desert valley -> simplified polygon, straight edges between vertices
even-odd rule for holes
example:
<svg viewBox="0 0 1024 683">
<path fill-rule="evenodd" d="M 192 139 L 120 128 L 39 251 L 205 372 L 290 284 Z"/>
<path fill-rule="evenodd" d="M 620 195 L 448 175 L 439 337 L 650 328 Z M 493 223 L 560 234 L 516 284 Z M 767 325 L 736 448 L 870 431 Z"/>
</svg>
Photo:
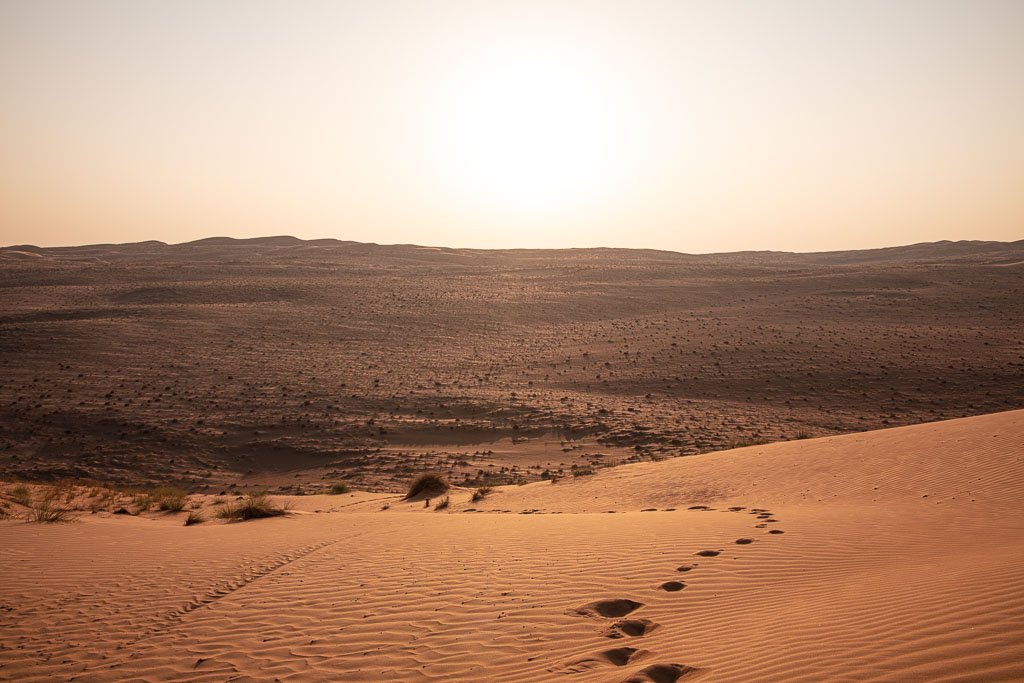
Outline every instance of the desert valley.
<svg viewBox="0 0 1024 683">
<path fill-rule="evenodd" d="M 1019 680 L 1024 677 L 1024 512 L 1024 242 L 932 243 L 889 249 L 809 254 L 754 252 L 694 256 L 670 252 L 607 249 L 483 251 L 273 238 L 222 239 L 192 243 L 0 248 L 0 474 L 0 681 L 720 681 Z M 428 473 L 421 491 L 407 487 Z"/>
</svg>

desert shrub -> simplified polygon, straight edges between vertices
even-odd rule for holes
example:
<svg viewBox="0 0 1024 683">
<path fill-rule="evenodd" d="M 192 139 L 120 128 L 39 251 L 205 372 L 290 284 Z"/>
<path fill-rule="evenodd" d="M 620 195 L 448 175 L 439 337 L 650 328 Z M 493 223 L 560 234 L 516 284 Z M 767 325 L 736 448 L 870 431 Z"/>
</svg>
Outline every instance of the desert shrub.
<svg viewBox="0 0 1024 683">
<path fill-rule="evenodd" d="M 205 521 L 205 517 L 198 510 L 194 510 L 189 512 L 184 522 L 184 526 L 189 526 L 201 523 Z"/>
<path fill-rule="evenodd" d="M 173 512 L 181 512 L 185 507 L 188 501 L 185 492 L 174 488 L 159 488 L 154 491 L 152 495 L 153 500 L 160 511 Z"/>
<path fill-rule="evenodd" d="M 136 513 L 145 512 L 149 510 L 156 502 L 151 493 L 141 493 L 134 495 L 131 502 L 136 508 Z"/>
<path fill-rule="evenodd" d="M 31 493 L 29 488 L 24 485 L 19 485 L 10 490 L 10 495 L 13 501 L 26 507 L 31 506 Z"/>
<path fill-rule="evenodd" d="M 439 511 L 448 508 L 450 504 L 449 496 L 446 496 L 440 500 L 435 506 L 435 511 Z"/>
<path fill-rule="evenodd" d="M 446 479 L 442 475 L 435 473 L 424 473 L 415 478 L 410 484 L 406 495 L 406 499 L 411 499 L 419 497 L 424 497 L 428 498 L 440 495 L 449 490 L 450 486 Z"/>
<path fill-rule="evenodd" d="M 345 494 L 350 492 L 349 486 L 344 482 L 339 482 L 332 485 L 329 491 L 330 494 L 335 495 Z"/>
<path fill-rule="evenodd" d="M 54 523 L 70 521 L 70 510 L 56 505 L 53 497 L 45 497 L 31 507 L 30 511 L 29 520 L 33 522 L 42 523 Z"/>
<path fill-rule="evenodd" d="M 239 500 L 223 506 L 217 513 L 218 518 L 240 521 L 284 515 L 287 511 L 286 507 L 279 506 L 265 493 L 250 493 Z"/>
<path fill-rule="evenodd" d="M 488 486 L 478 488 L 473 494 L 472 497 L 472 502 L 478 502 L 484 498 L 492 492 L 494 488 Z"/>
</svg>

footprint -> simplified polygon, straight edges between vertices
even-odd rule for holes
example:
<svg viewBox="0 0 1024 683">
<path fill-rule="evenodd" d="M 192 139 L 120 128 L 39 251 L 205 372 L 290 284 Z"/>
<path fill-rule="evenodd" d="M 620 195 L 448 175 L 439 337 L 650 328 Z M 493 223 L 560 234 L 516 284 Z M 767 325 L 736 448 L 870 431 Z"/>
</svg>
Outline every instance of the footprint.
<svg viewBox="0 0 1024 683">
<path fill-rule="evenodd" d="M 714 557 L 720 554 L 721 551 L 717 550 L 702 550 L 696 553 L 697 556 L 706 557 Z"/>
<path fill-rule="evenodd" d="M 745 510 L 746 508 L 742 506 L 735 506 L 728 508 L 730 512 L 731 511 L 736 512 Z"/>
<path fill-rule="evenodd" d="M 658 626 L 656 623 L 646 619 L 625 619 L 612 624 L 606 636 L 612 638 L 620 638 L 624 636 L 635 637 L 640 637 L 649 633 Z"/>
<path fill-rule="evenodd" d="M 655 664 L 646 667 L 638 671 L 628 678 L 623 681 L 623 683 L 674 683 L 687 674 L 698 671 L 696 668 L 679 664 Z"/>
<path fill-rule="evenodd" d="M 580 673 L 591 670 L 603 665 L 611 665 L 619 667 L 625 666 L 647 653 L 646 651 L 631 647 L 619 647 L 587 655 L 568 663 L 560 671 L 564 673 Z"/>
<path fill-rule="evenodd" d="M 686 587 L 685 583 L 678 581 L 667 581 L 659 586 L 660 589 L 669 592 L 677 592 L 682 590 Z"/>
<path fill-rule="evenodd" d="M 616 666 L 624 666 L 641 655 L 643 651 L 637 648 L 627 647 L 609 649 L 601 653 L 600 656 L 610 663 Z"/>
<path fill-rule="evenodd" d="M 767 532 L 770 534 L 781 534 L 786 533 L 782 530 L 778 529 L 772 529 Z"/>
<path fill-rule="evenodd" d="M 753 539 L 747 538 L 740 538 L 735 541 L 736 544 L 740 545 L 744 545 L 753 543 Z"/>
<path fill-rule="evenodd" d="M 621 618 L 642 607 L 643 603 L 638 602 L 628 599 L 606 599 L 592 602 L 575 609 L 574 613 L 585 616 L 609 618 Z"/>
<path fill-rule="evenodd" d="M 681 572 L 688 572 L 693 570 L 697 565 L 693 564 L 688 564 L 686 565 L 682 565 L 677 567 L 676 571 Z"/>
<path fill-rule="evenodd" d="M 697 505 L 693 506 L 689 506 L 688 510 L 692 510 L 707 511 L 713 509 L 708 506 L 704 505 Z"/>
</svg>

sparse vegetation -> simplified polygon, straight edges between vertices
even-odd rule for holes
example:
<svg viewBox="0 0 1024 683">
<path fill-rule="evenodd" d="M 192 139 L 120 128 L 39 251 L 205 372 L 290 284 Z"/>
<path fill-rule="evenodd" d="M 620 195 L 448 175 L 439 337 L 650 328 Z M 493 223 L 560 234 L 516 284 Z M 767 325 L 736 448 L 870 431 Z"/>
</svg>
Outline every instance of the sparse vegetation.
<svg viewBox="0 0 1024 683">
<path fill-rule="evenodd" d="M 31 493 L 28 487 L 24 485 L 18 485 L 11 489 L 10 494 L 12 500 L 17 503 L 26 507 L 31 506 Z"/>
<path fill-rule="evenodd" d="M 488 495 L 493 492 L 493 487 L 488 486 L 478 488 L 473 494 L 472 497 L 472 502 L 478 502 L 484 498 Z"/>
<path fill-rule="evenodd" d="M 182 490 L 171 488 L 162 488 L 154 490 L 152 497 L 159 511 L 172 512 L 179 512 L 183 511 L 188 501 L 186 494 Z"/>
<path fill-rule="evenodd" d="M 266 493 L 259 493 L 250 493 L 235 502 L 224 505 L 217 513 L 218 518 L 236 521 L 240 521 L 285 515 L 288 508 L 277 505 Z"/>
<path fill-rule="evenodd" d="M 206 521 L 202 513 L 196 510 L 191 510 L 188 514 L 184 522 L 184 526 L 189 526 L 202 523 L 202 522 Z"/>
<path fill-rule="evenodd" d="M 446 496 L 437 503 L 435 507 L 435 511 L 443 510 L 448 508 L 450 504 L 450 500 L 449 496 Z"/>
<path fill-rule="evenodd" d="M 330 487 L 329 493 L 333 495 L 338 495 L 348 493 L 350 492 L 350 488 L 347 483 L 343 482 L 337 482 Z"/>
<path fill-rule="evenodd" d="M 30 507 L 29 521 L 40 523 L 56 523 L 70 521 L 71 517 L 71 511 L 67 508 L 61 507 L 55 504 L 55 498 L 50 496 L 46 496 Z"/>
<path fill-rule="evenodd" d="M 424 473 L 415 478 L 410 484 L 405 498 L 409 500 L 420 497 L 431 498 L 442 494 L 448 491 L 450 487 L 449 483 L 442 475 L 435 473 Z"/>
</svg>

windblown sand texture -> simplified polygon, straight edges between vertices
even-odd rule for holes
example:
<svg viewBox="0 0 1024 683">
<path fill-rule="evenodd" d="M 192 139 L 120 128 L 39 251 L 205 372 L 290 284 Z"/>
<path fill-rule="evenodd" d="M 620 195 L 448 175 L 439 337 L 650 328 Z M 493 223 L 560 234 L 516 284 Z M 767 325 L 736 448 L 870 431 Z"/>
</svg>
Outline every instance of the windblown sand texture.
<svg viewBox="0 0 1024 683">
<path fill-rule="evenodd" d="M 474 504 L 470 489 L 454 489 L 443 512 L 386 492 L 287 497 L 295 509 L 285 517 L 236 523 L 215 521 L 183 527 L 183 513 L 130 515 L 81 512 L 72 523 L 44 525 L 9 519 L 0 522 L 0 679 L 15 681 L 655 681 L 991 681 L 1024 679 L 1024 509 L 1024 410 L 854 434 L 765 445 L 601 470 L 593 475 L 498 488 Z M 5 484 L 2 495 L 14 515 L 22 509 Z M 199 496 L 203 511 L 215 507 L 211 497 Z"/>
</svg>

